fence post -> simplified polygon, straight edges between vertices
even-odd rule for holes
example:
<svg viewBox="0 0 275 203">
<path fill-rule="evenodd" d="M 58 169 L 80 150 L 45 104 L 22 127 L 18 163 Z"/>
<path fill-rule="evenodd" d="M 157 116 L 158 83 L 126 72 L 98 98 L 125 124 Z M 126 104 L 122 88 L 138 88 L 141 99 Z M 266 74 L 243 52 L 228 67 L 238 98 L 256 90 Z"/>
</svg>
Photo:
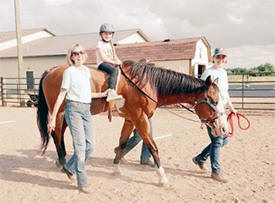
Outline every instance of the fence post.
<svg viewBox="0 0 275 203">
<path fill-rule="evenodd" d="M 27 91 L 33 91 L 34 87 L 34 81 L 33 70 L 27 70 L 26 73 L 26 79 Z"/>
<path fill-rule="evenodd" d="M 1 101 L 3 107 L 4 105 L 4 87 L 3 89 L 4 83 L 4 79 L 2 76 L 0 79 L 0 84 L 1 88 L 0 92 L 1 90 Z"/>
<path fill-rule="evenodd" d="M 23 90 L 24 92 L 23 88 L 23 84 L 26 84 L 24 83 L 23 82 L 23 78 L 18 78 L 17 89 L 17 94 L 19 99 L 19 103 L 20 107 L 25 107 L 25 101 L 23 97 L 23 93 L 24 95 Z"/>
<path fill-rule="evenodd" d="M 242 74 L 242 109 L 244 109 L 244 74 Z"/>
</svg>

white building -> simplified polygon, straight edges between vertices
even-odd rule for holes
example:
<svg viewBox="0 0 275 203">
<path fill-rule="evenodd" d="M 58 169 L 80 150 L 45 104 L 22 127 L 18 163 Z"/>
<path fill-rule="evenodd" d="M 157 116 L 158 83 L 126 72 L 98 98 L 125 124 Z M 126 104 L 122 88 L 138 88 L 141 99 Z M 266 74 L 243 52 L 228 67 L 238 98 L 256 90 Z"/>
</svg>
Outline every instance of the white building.
<svg viewBox="0 0 275 203">
<path fill-rule="evenodd" d="M 98 33 L 89 33 L 57 36 L 46 29 L 33 29 L 29 30 L 23 30 L 22 32 L 23 56 L 24 72 L 28 70 L 34 70 L 34 77 L 40 77 L 45 70 L 55 66 L 65 64 L 66 62 L 65 58 L 68 50 L 73 44 L 78 43 L 88 49 L 96 46 L 98 39 Z M 17 50 L 16 33 L 14 32 L 0 32 L 0 77 L 17 77 Z M 114 36 L 114 43 L 118 44 L 148 42 L 149 40 L 141 30 L 137 29 L 133 29 L 129 30 L 125 30 L 117 31 Z"/>
<path fill-rule="evenodd" d="M 114 36 L 114 41 L 118 55 L 121 60 L 133 60 L 138 61 L 144 57 L 157 66 L 171 69 L 193 75 L 200 75 L 209 63 L 211 56 L 211 49 L 209 44 L 205 37 L 188 38 L 176 40 L 150 41 L 146 35 L 138 29 L 125 30 L 117 31 Z M 33 29 L 29 30 L 23 30 L 23 35 L 22 39 L 23 47 L 23 56 L 24 72 L 28 70 L 32 70 L 35 77 L 40 77 L 45 70 L 55 66 L 66 64 L 65 58 L 68 50 L 73 44 L 78 43 L 85 47 L 88 51 L 89 57 L 87 63 L 91 65 L 95 66 L 96 62 L 95 57 L 95 47 L 99 38 L 98 33 L 89 33 L 57 36 L 46 29 Z M 0 32 L 0 77 L 17 77 L 17 59 L 16 36 L 16 32 Z"/>
</svg>

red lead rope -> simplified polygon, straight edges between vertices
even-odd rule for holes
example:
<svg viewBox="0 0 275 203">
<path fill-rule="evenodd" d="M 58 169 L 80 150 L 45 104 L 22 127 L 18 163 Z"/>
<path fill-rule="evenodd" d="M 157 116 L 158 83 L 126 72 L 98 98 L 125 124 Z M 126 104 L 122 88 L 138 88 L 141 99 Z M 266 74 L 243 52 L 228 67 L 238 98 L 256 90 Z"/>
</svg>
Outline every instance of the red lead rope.
<svg viewBox="0 0 275 203">
<path fill-rule="evenodd" d="M 239 128 L 243 130 L 247 130 L 250 126 L 250 122 L 244 115 L 240 113 L 236 113 L 236 114 L 232 112 L 228 115 L 227 120 L 229 122 L 231 130 L 227 136 L 230 137 L 232 137 L 234 134 L 233 116 L 236 116 L 238 120 L 238 124 Z M 244 118 L 247 122 L 247 127 L 242 127 L 240 123 L 240 117 Z"/>
</svg>

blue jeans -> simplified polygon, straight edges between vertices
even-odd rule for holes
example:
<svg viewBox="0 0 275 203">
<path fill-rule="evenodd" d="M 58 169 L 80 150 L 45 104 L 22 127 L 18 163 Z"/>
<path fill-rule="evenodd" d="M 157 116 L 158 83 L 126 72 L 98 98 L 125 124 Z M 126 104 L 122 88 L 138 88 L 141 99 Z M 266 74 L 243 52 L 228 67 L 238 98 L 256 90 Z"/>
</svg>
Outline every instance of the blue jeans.
<svg viewBox="0 0 275 203">
<path fill-rule="evenodd" d="M 129 139 L 124 149 L 123 150 L 123 155 L 127 154 L 130 151 L 139 143 L 142 139 L 136 129 L 133 132 L 134 135 Z M 148 163 L 151 157 L 151 153 L 145 143 L 143 141 L 141 154 L 140 158 L 140 162 L 143 163 Z M 152 122 L 149 118 L 150 130 L 151 136 L 152 134 Z"/>
<path fill-rule="evenodd" d="M 74 151 L 74 153 L 68 162 L 64 166 L 67 170 L 73 174 L 76 173 L 78 186 L 87 186 L 88 184 L 87 174 L 85 168 L 85 163 L 93 150 L 94 146 L 94 139 L 93 124 L 92 117 L 90 111 L 90 104 L 76 102 L 67 100 L 65 111 L 65 118 L 70 130 L 72 136 Z"/>
<path fill-rule="evenodd" d="M 207 126 L 208 135 L 209 135 L 211 142 L 196 158 L 198 162 L 203 163 L 206 161 L 209 156 L 210 156 L 211 165 L 212 173 L 217 173 L 217 175 L 220 171 L 219 156 L 219 154 L 220 148 L 226 145 L 228 141 L 227 136 L 224 136 L 214 137 L 211 132 L 211 128 Z"/>
<path fill-rule="evenodd" d="M 117 75 L 118 73 L 114 65 L 106 62 L 104 62 L 99 65 L 98 69 L 103 71 L 106 72 L 109 76 L 108 83 L 108 87 L 111 89 L 116 89 L 116 85 Z"/>
</svg>

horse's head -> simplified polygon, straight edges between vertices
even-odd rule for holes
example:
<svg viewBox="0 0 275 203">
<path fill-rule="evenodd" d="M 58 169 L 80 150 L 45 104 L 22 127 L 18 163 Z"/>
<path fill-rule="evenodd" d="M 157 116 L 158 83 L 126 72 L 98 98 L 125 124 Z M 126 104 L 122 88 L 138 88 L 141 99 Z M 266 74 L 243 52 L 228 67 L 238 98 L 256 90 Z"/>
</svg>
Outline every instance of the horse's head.
<svg viewBox="0 0 275 203">
<path fill-rule="evenodd" d="M 221 101 L 219 89 L 217 85 L 218 81 L 218 79 L 217 79 L 212 82 L 211 78 L 209 75 L 205 81 L 205 87 L 206 87 L 204 91 L 199 98 L 194 107 L 194 108 L 202 123 L 204 123 L 211 128 L 213 136 L 219 136 L 225 134 L 228 130 L 225 115 L 223 102 Z"/>
</svg>

